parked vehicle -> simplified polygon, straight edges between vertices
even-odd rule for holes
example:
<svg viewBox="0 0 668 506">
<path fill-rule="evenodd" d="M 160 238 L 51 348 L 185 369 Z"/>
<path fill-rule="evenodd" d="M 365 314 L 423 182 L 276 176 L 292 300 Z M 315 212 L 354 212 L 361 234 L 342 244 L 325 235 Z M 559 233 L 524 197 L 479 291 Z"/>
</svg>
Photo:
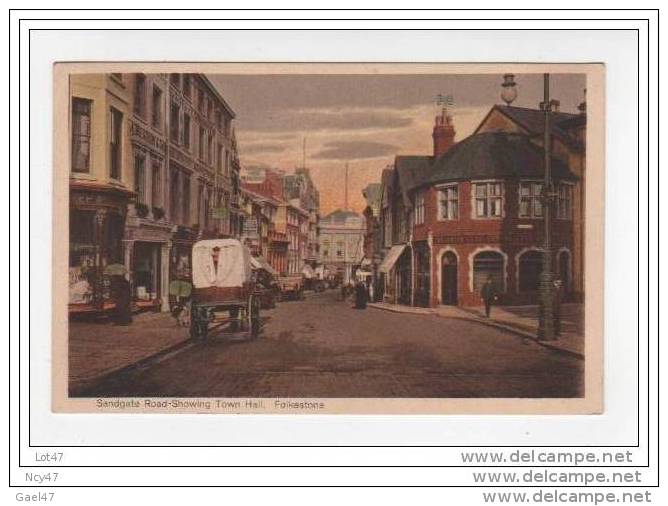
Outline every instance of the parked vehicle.
<svg viewBox="0 0 668 506">
<path fill-rule="evenodd" d="M 191 321 L 190 330 L 192 338 L 205 339 L 211 329 L 228 326 L 230 331 L 247 333 L 249 337 L 253 338 L 259 335 L 261 323 L 260 316 L 260 299 L 248 249 L 236 239 L 215 239 L 198 241 L 192 247 L 192 275 L 193 287 L 191 297 Z"/>
<path fill-rule="evenodd" d="M 296 275 L 288 275 L 279 277 L 278 281 L 280 289 L 280 300 L 304 300 L 303 285 L 303 279 L 300 273 Z"/>
</svg>

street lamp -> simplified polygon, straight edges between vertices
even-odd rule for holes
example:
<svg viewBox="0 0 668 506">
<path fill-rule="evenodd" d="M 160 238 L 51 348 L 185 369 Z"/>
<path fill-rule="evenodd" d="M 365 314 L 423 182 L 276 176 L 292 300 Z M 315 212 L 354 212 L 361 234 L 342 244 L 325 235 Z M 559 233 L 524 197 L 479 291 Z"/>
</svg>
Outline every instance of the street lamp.
<svg viewBox="0 0 668 506">
<path fill-rule="evenodd" d="M 516 84 L 514 81 L 514 74 L 504 74 L 503 78 L 504 80 L 502 86 L 501 97 L 508 107 L 517 97 L 517 91 Z"/>
<path fill-rule="evenodd" d="M 556 340 L 554 320 L 554 287 L 551 218 L 555 195 L 552 183 L 551 166 L 551 109 L 553 104 L 550 100 L 550 91 L 549 87 L 550 81 L 549 74 L 544 73 L 544 99 L 540 106 L 544 113 L 544 181 L 542 194 L 544 226 L 544 239 L 542 271 L 540 277 L 540 309 L 538 335 L 539 340 Z"/>
</svg>

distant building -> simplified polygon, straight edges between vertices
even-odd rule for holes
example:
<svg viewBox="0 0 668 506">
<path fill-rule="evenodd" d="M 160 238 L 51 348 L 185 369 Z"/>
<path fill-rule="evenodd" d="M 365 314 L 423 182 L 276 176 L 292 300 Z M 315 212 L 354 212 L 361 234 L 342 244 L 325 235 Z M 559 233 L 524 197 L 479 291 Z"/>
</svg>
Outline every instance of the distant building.
<svg viewBox="0 0 668 506">
<path fill-rule="evenodd" d="M 294 174 L 289 174 L 284 177 L 284 192 L 285 196 L 288 200 L 297 199 L 299 202 L 299 207 L 308 213 L 308 222 L 306 244 L 302 260 L 312 268 L 315 268 L 318 261 L 318 243 L 320 211 L 320 197 L 319 192 L 312 179 L 308 168 L 297 168 Z"/>
<path fill-rule="evenodd" d="M 293 275 L 304 274 L 312 277 L 317 261 L 319 208 L 319 193 L 306 168 L 297 168 L 294 174 L 287 174 L 281 170 L 266 168 L 253 168 L 244 171 L 242 184 L 244 189 L 264 199 L 264 209 L 273 206 L 268 241 L 267 258 L 270 264 L 279 272 L 285 275 Z"/>
<path fill-rule="evenodd" d="M 366 226 L 363 249 L 364 251 L 364 257 L 362 261 L 362 269 L 371 273 L 371 280 L 377 288 L 378 282 L 378 274 L 377 270 L 382 258 L 382 251 L 380 229 L 380 215 L 382 191 L 382 183 L 370 183 L 364 188 L 362 192 L 367 204 L 363 212 Z"/>
<path fill-rule="evenodd" d="M 264 248 L 266 252 L 266 259 L 273 269 L 282 274 L 288 273 L 288 255 L 289 241 L 285 224 L 284 211 L 285 204 L 282 179 L 284 175 L 283 171 L 272 169 L 256 168 L 254 169 L 244 169 L 242 176 L 242 189 L 249 194 L 251 198 L 261 206 L 261 212 L 267 223 L 267 228 Z"/>
<path fill-rule="evenodd" d="M 339 209 L 320 219 L 320 262 L 330 274 L 341 274 L 344 283 L 353 283 L 355 270 L 360 267 L 364 254 L 364 238 L 366 231 L 365 218 L 356 213 Z"/>
</svg>

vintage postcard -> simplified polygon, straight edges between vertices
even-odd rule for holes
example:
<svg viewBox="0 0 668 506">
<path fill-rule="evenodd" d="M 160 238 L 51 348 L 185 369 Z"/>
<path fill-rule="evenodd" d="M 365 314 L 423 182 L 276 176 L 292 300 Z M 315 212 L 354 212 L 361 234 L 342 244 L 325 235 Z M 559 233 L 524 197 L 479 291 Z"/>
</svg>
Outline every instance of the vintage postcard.
<svg viewBox="0 0 668 506">
<path fill-rule="evenodd" d="M 54 199 L 53 330 L 53 410 L 59 412 L 114 413 L 441 414 L 590 414 L 603 412 L 603 346 L 604 66 L 595 64 L 231 63 L 63 63 L 54 65 Z"/>
</svg>

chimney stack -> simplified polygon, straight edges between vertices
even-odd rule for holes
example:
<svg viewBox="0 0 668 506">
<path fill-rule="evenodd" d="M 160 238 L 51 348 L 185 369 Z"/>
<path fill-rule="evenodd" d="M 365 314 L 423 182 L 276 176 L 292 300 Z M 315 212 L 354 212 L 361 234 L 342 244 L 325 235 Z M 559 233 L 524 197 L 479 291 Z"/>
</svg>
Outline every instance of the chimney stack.
<svg viewBox="0 0 668 506">
<path fill-rule="evenodd" d="M 438 158 L 444 154 L 454 143 L 455 131 L 452 121 L 452 117 L 448 114 L 446 109 L 443 108 L 440 115 L 435 117 L 435 122 L 433 130 L 433 152 L 434 158 Z"/>
<path fill-rule="evenodd" d="M 584 89 L 584 97 L 583 102 L 582 102 L 578 105 L 578 109 L 581 115 L 582 114 L 586 114 L 586 89 Z"/>
</svg>

